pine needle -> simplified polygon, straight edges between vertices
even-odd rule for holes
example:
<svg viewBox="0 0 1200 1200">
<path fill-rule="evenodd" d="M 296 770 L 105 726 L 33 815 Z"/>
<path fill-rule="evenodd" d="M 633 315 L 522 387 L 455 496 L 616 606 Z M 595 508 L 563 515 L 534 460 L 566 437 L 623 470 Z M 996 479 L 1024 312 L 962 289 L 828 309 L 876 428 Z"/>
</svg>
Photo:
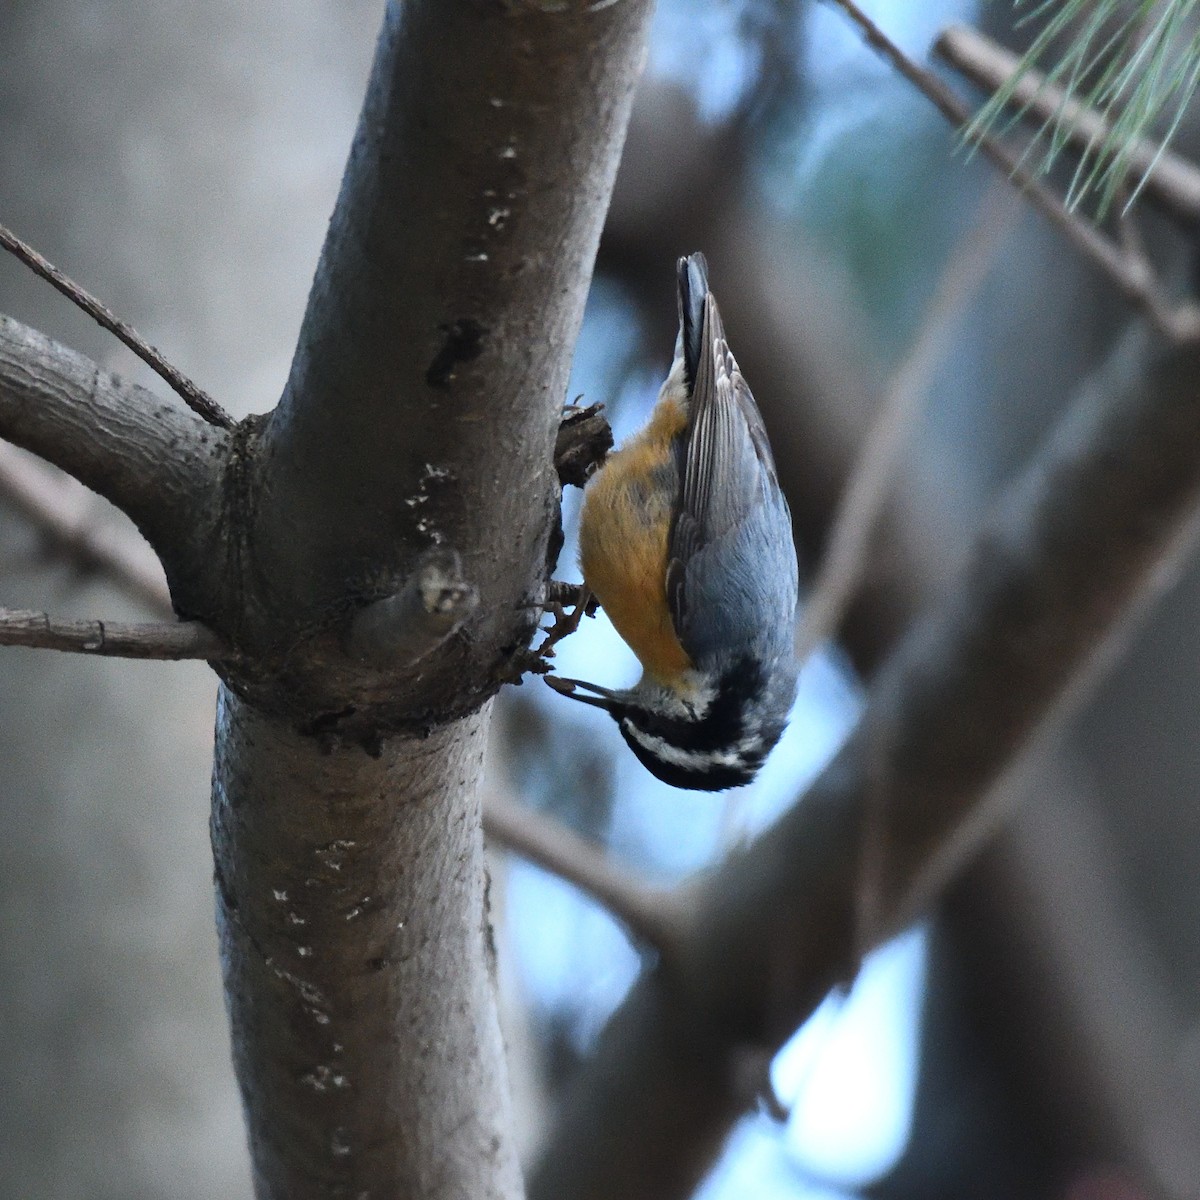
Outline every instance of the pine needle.
<svg viewBox="0 0 1200 1200">
<path fill-rule="evenodd" d="M 1200 80 L 1200 36 L 1193 21 L 1199 0 L 1014 0 L 1015 7 L 1029 7 L 1019 22 L 1045 21 L 1012 77 L 986 103 L 963 134 L 968 143 L 1006 133 L 1025 116 L 1030 103 L 1015 104 L 1014 91 L 1029 70 L 1042 70 L 1047 83 L 1062 87 L 1067 99 L 1096 110 L 1109 122 L 1109 136 L 1085 147 L 1068 188 L 1066 204 L 1074 210 L 1088 197 L 1096 198 L 1098 217 L 1103 218 L 1119 195 L 1126 196 L 1125 208 L 1134 202 L 1145 181 L 1147 170 L 1135 181 L 1129 181 L 1131 148 L 1166 114 L 1170 114 L 1159 144 L 1164 150 L 1176 131 Z M 1061 105 L 1036 131 L 1026 153 L 1038 175 L 1049 173 L 1067 145 L 1072 129 Z M 1052 50 L 1061 39 L 1066 45 L 1056 57 Z"/>
</svg>

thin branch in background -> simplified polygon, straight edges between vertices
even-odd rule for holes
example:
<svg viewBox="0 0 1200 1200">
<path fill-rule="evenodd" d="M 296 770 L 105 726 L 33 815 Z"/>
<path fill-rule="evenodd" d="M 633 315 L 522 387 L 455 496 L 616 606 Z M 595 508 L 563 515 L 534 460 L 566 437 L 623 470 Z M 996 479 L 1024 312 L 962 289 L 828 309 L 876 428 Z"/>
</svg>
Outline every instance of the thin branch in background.
<svg viewBox="0 0 1200 1200">
<path fill-rule="evenodd" d="M 484 801 L 483 826 L 488 838 L 574 885 L 603 906 L 637 938 L 667 956 L 679 939 L 679 919 L 672 893 L 648 885 L 615 865 L 602 847 L 583 838 L 566 827 L 525 806 L 493 793 Z"/>
<path fill-rule="evenodd" d="M 988 159 L 1003 169 L 1034 207 L 1104 274 L 1127 299 L 1143 312 L 1161 333 L 1179 344 L 1200 337 L 1200 312 L 1192 305 L 1176 306 L 1161 290 L 1156 277 L 1148 278 L 1115 246 L 1090 223 L 1066 207 L 1062 200 L 1038 181 L 1032 172 L 1022 165 L 1019 156 L 987 135 L 967 132 L 972 116 L 970 109 L 936 75 L 914 62 L 851 0 L 830 0 L 858 26 L 866 42 L 922 93 Z"/>
<path fill-rule="evenodd" d="M 975 223 L 963 234 L 943 272 L 917 338 L 894 375 L 871 426 L 831 524 L 828 542 L 797 632 L 796 655 L 803 663 L 821 641 L 833 636 L 866 570 L 873 532 L 893 478 L 895 464 L 919 416 L 933 372 L 944 357 L 961 316 L 985 278 L 1000 243 L 1014 223 L 1021 207 L 1012 192 L 993 190 L 985 200 Z"/>
<path fill-rule="evenodd" d="M 0 645 L 47 649 L 102 656 L 157 660 L 181 660 L 186 659 L 219 660 L 231 658 L 229 650 L 213 631 L 198 622 L 125 623 L 96 620 L 55 620 L 43 612 L 0 608 Z"/>
<path fill-rule="evenodd" d="M 1006 95 L 1006 105 L 1016 106 L 1020 117 L 1041 122 L 1057 121 L 1064 143 L 1082 154 L 1095 145 L 1111 142 L 1117 133 L 1106 115 L 1083 104 L 1032 67 L 1018 72 L 1022 59 L 970 26 L 956 25 L 945 29 L 934 43 L 933 51 L 967 80 L 994 95 L 989 104 Z M 1130 142 L 1126 159 L 1128 176 L 1140 178 L 1145 198 L 1188 227 L 1200 222 L 1200 168 L 1151 139 L 1137 138 Z M 1134 195 L 1127 193 L 1121 208 L 1127 209 Z"/>
<path fill-rule="evenodd" d="M 1128 658 L 1134 638 L 1145 628 L 1149 614 L 1175 584 L 1191 562 L 1200 543 L 1200 504 L 1196 504 L 1162 545 L 1159 564 L 1141 589 L 1132 595 L 1116 627 L 1093 651 L 1089 660 L 1063 690 L 1055 706 L 1058 713 L 1078 712 L 1098 680 L 1109 676 L 1117 665 Z M 895 932 L 928 911 L 978 845 L 980 818 L 966 821 L 946 839 L 938 852 L 912 864 L 904 889 L 894 896 L 892 910 L 886 913 L 886 932 Z M 1003 806 L 1011 795 L 1022 792 L 1019 762 L 1015 781 L 997 788 L 996 806 Z M 1119 455 L 1114 452 L 1110 458 L 1115 461 Z M 1045 723 L 1054 729 L 1053 720 Z"/>
<path fill-rule="evenodd" d="M 120 531 L 102 527 L 92 517 L 88 506 L 81 502 L 83 491 L 77 483 L 74 489 L 7 443 L 0 442 L 0 495 L 32 523 L 52 547 L 86 571 L 98 572 L 156 615 L 169 619 L 174 616 L 170 597 L 160 570 L 155 569 L 143 547 Z"/>
<path fill-rule="evenodd" d="M 126 322 L 117 317 L 109 308 L 68 277 L 10 230 L 0 224 L 0 248 L 6 250 L 52 286 L 105 329 L 109 331 L 162 378 L 184 401 L 190 408 L 210 424 L 225 429 L 233 428 L 235 422 L 211 397 L 169 362 Z"/>
</svg>

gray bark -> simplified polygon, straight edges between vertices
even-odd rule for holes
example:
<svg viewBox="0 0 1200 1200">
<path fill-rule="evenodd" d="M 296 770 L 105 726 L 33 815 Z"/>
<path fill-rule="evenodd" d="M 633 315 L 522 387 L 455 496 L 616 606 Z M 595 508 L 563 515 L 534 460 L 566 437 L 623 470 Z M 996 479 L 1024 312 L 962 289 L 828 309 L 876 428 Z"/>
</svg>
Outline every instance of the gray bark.
<svg viewBox="0 0 1200 1200">
<path fill-rule="evenodd" d="M 95 363 L 9 317 L 0 315 L 0 432 L 8 440 L 53 462 L 127 513 L 161 557 L 171 579 L 174 567 L 187 555 L 189 559 L 205 525 L 215 519 L 217 484 L 228 445 L 227 432 L 208 425 L 174 398 L 169 401 L 97 367 Z"/>
<path fill-rule="evenodd" d="M 260 714 L 223 689 L 217 710 L 221 737 L 214 770 L 213 840 L 216 865 L 218 924 L 238 1074 L 242 1080 L 259 1193 L 273 1196 L 338 1195 L 511 1197 L 522 1191 L 511 1138 L 506 1078 L 487 945 L 479 788 L 489 709 L 438 730 L 419 746 L 371 758 L 354 746 L 323 754 L 316 740 Z"/>
</svg>

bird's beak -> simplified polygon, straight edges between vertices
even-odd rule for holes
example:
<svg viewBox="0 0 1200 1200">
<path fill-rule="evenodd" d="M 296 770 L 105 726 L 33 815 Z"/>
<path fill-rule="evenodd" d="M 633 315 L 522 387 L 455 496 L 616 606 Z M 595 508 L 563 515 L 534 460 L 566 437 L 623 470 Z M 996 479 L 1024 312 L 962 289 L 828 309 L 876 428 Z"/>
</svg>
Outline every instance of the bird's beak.
<svg viewBox="0 0 1200 1200">
<path fill-rule="evenodd" d="M 552 689 L 563 695 L 592 706 L 608 710 L 618 699 L 617 693 L 609 689 L 583 681 L 552 675 L 547 675 L 542 678 Z M 584 694 L 576 689 L 585 689 L 592 694 Z"/>
</svg>

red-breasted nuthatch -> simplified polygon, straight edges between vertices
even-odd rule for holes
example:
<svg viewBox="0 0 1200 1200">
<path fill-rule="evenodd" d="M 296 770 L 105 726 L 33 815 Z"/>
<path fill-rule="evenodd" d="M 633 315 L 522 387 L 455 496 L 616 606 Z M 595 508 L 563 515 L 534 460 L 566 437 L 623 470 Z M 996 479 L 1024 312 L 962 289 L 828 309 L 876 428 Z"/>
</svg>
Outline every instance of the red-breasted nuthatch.
<svg viewBox="0 0 1200 1200">
<path fill-rule="evenodd" d="M 790 514 L 780 488 L 761 415 L 728 346 L 702 254 L 678 260 L 679 333 L 674 361 L 647 426 L 608 459 L 586 489 L 580 529 L 580 556 L 585 588 L 595 595 L 644 668 L 639 684 L 623 691 L 551 676 L 557 691 L 610 712 L 635 755 L 656 777 L 683 789 L 721 790 L 750 781 L 782 734 L 795 690 L 794 626 L 798 577 Z"/>
</svg>

